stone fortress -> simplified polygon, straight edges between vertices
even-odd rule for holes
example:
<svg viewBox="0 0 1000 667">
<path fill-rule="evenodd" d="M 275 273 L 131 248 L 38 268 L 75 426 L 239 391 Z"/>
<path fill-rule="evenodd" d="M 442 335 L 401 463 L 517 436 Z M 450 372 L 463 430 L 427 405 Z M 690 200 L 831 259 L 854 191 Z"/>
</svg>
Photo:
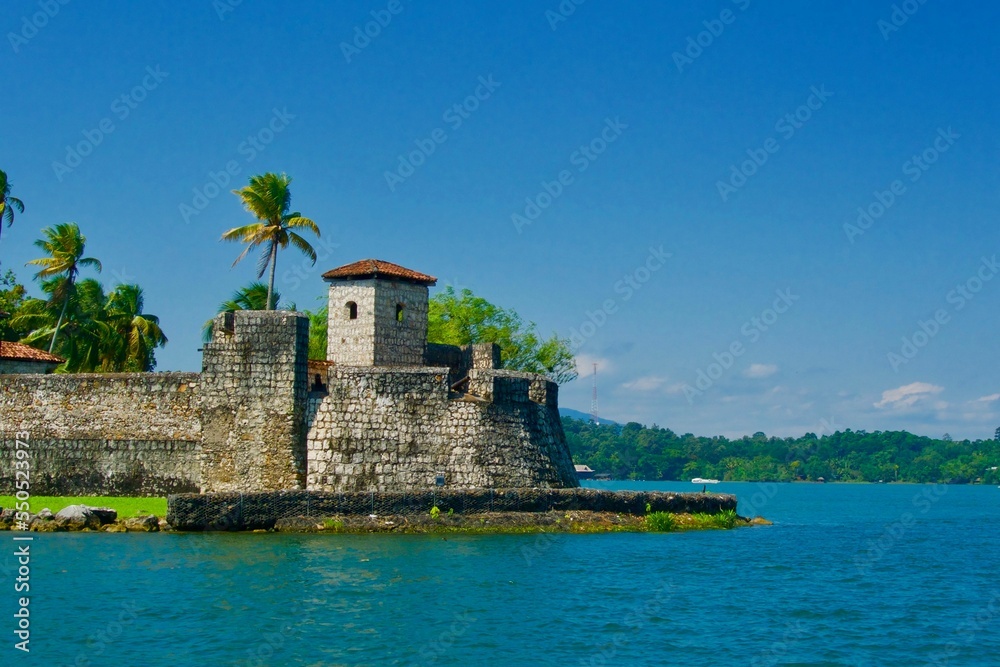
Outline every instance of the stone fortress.
<svg viewBox="0 0 1000 667">
<path fill-rule="evenodd" d="M 31 493 L 35 495 L 158 495 L 183 492 L 248 492 L 298 489 L 339 492 L 528 487 L 555 488 L 579 486 L 557 410 L 557 385 L 543 376 L 500 369 L 499 348 L 492 344 L 457 347 L 427 343 L 428 289 L 437 279 L 381 260 L 363 260 L 324 273 L 330 289 L 327 361 L 308 361 L 308 318 L 303 314 L 285 311 L 239 311 L 217 315 L 211 341 L 204 346 L 202 373 L 0 375 L 0 494 L 14 492 L 15 433 L 29 434 Z"/>
</svg>

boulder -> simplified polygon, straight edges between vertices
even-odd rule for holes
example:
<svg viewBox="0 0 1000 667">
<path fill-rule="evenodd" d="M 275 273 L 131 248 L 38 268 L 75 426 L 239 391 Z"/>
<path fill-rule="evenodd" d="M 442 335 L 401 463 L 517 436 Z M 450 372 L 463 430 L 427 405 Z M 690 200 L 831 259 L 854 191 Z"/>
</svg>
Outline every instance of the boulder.
<svg viewBox="0 0 1000 667">
<path fill-rule="evenodd" d="M 318 532 L 323 530 L 323 523 L 315 517 L 307 517 L 297 516 L 295 517 L 285 517 L 277 519 L 274 527 L 276 531 L 283 532 Z"/>
<path fill-rule="evenodd" d="M 123 523 L 115 522 L 102 526 L 100 530 L 103 532 L 116 533 L 123 533 L 128 531 Z"/>
<path fill-rule="evenodd" d="M 148 516 L 131 517 L 125 520 L 125 527 L 130 532 L 156 532 L 160 531 L 159 520 L 155 515 L 146 515 Z"/>
<path fill-rule="evenodd" d="M 115 522 L 117 518 L 117 511 L 111 508 L 105 507 L 98 507 L 86 506 L 91 512 L 98 516 L 101 525 L 107 525 Z"/>
<path fill-rule="evenodd" d="M 50 520 L 36 519 L 30 526 L 29 530 L 33 532 L 61 532 L 67 530 L 65 522 L 49 519 Z"/>
<path fill-rule="evenodd" d="M 68 530 L 98 529 L 101 524 L 100 518 L 86 506 L 82 505 L 70 505 L 59 511 L 55 516 L 55 520 Z"/>
<path fill-rule="evenodd" d="M 39 519 L 44 520 L 49 520 L 54 519 L 54 515 L 49 508 L 44 508 L 35 516 Z"/>
<path fill-rule="evenodd" d="M 11 508 L 7 508 L 0 512 L 0 530 L 12 530 L 15 522 L 15 518 L 16 514 L 15 510 Z"/>
</svg>

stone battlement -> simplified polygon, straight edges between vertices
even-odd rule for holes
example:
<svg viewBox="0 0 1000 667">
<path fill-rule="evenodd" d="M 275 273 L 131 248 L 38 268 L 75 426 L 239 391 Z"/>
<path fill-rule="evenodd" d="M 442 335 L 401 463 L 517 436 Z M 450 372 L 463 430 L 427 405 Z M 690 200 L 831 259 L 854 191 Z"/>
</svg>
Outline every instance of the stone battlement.
<svg viewBox="0 0 1000 667">
<path fill-rule="evenodd" d="M 252 492 L 291 489 L 347 492 L 416 490 L 443 487 L 459 488 L 574 487 L 578 485 L 558 413 L 558 386 L 543 376 L 500 369 L 500 349 L 495 345 L 448 346 L 426 343 L 427 287 L 435 279 L 385 262 L 367 260 L 326 273 L 331 286 L 328 359 L 311 364 L 308 358 L 309 321 L 303 314 L 285 311 L 242 311 L 221 314 L 214 319 L 212 340 L 204 345 L 202 373 L 144 373 L 105 375 L 0 375 L 0 492 L 12 493 L 16 431 L 29 432 L 33 494 L 156 494 L 183 491 L 212 492 Z"/>
</svg>

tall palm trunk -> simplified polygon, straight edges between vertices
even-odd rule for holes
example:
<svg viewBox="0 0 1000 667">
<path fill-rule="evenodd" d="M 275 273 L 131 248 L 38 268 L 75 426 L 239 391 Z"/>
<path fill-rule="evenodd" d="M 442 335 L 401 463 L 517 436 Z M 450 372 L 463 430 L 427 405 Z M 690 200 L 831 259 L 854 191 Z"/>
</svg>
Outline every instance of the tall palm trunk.
<svg viewBox="0 0 1000 667">
<path fill-rule="evenodd" d="M 274 289 L 275 272 L 276 268 L 277 246 L 276 242 L 272 241 L 271 246 L 270 271 L 268 287 L 266 310 L 274 310 L 276 304 L 272 303 L 272 297 Z"/>
<path fill-rule="evenodd" d="M 66 312 L 71 295 L 70 284 L 67 288 L 67 293 L 64 302 L 48 351 L 52 355 L 54 348 L 58 334 Z"/>
</svg>

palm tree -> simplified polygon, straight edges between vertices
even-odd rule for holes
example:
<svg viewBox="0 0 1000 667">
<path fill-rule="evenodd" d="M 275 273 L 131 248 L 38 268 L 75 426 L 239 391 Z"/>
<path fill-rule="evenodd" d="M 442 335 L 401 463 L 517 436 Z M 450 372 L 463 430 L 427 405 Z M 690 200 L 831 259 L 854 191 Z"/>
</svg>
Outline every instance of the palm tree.
<svg viewBox="0 0 1000 667">
<path fill-rule="evenodd" d="M 217 309 L 217 313 L 232 312 L 246 310 L 268 310 L 268 286 L 261 282 L 255 281 L 236 290 L 227 301 L 222 302 Z M 204 342 L 211 342 L 214 318 L 206 321 L 202 328 Z M 276 307 L 282 296 L 276 292 L 271 295 L 271 301 Z M 295 304 L 288 304 L 286 309 L 295 310 Z"/>
<path fill-rule="evenodd" d="M 86 240 L 75 223 L 63 223 L 55 226 L 43 228 L 42 233 L 48 238 L 35 240 L 35 245 L 47 252 L 49 256 L 29 261 L 26 265 L 36 265 L 44 267 L 36 274 L 36 280 L 62 275 L 65 279 L 53 290 L 53 300 L 61 296 L 63 301 L 62 310 L 56 324 L 49 347 L 50 354 L 55 347 L 56 340 L 74 289 L 75 282 L 81 266 L 93 266 L 99 273 L 103 267 L 97 259 L 83 256 Z"/>
<path fill-rule="evenodd" d="M 278 247 L 286 248 L 290 242 L 310 258 L 315 265 L 316 253 L 310 244 L 292 229 L 305 227 L 320 237 L 320 231 L 315 223 L 298 212 L 288 213 L 291 206 L 290 178 L 284 174 L 265 173 L 251 177 L 248 186 L 232 192 L 240 197 L 247 211 L 253 214 L 258 222 L 228 230 L 222 235 L 221 240 L 248 243 L 247 247 L 234 262 L 233 267 L 251 251 L 262 246 L 263 250 L 257 264 L 257 279 L 270 267 L 267 297 L 265 310 L 274 309 L 273 291 Z"/>
<path fill-rule="evenodd" d="M 11 186 L 8 180 L 7 173 L 0 169 L 0 231 L 2 231 L 2 221 L 6 220 L 8 228 L 14 222 L 14 209 L 17 209 L 19 213 L 23 213 L 24 209 L 23 202 L 19 199 L 10 195 Z"/>
<path fill-rule="evenodd" d="M 107 298 L 106 309 L 109 327 L 102 356 L 104 369 L 113 372 L 149 372 L 155 367 L 154 348 L 164 346 L 168 342 L 159 325 L 158 316 L 143 313 L 144 297 L 142 289 L 136 284 L 119 284 Z"/>
</svg>

